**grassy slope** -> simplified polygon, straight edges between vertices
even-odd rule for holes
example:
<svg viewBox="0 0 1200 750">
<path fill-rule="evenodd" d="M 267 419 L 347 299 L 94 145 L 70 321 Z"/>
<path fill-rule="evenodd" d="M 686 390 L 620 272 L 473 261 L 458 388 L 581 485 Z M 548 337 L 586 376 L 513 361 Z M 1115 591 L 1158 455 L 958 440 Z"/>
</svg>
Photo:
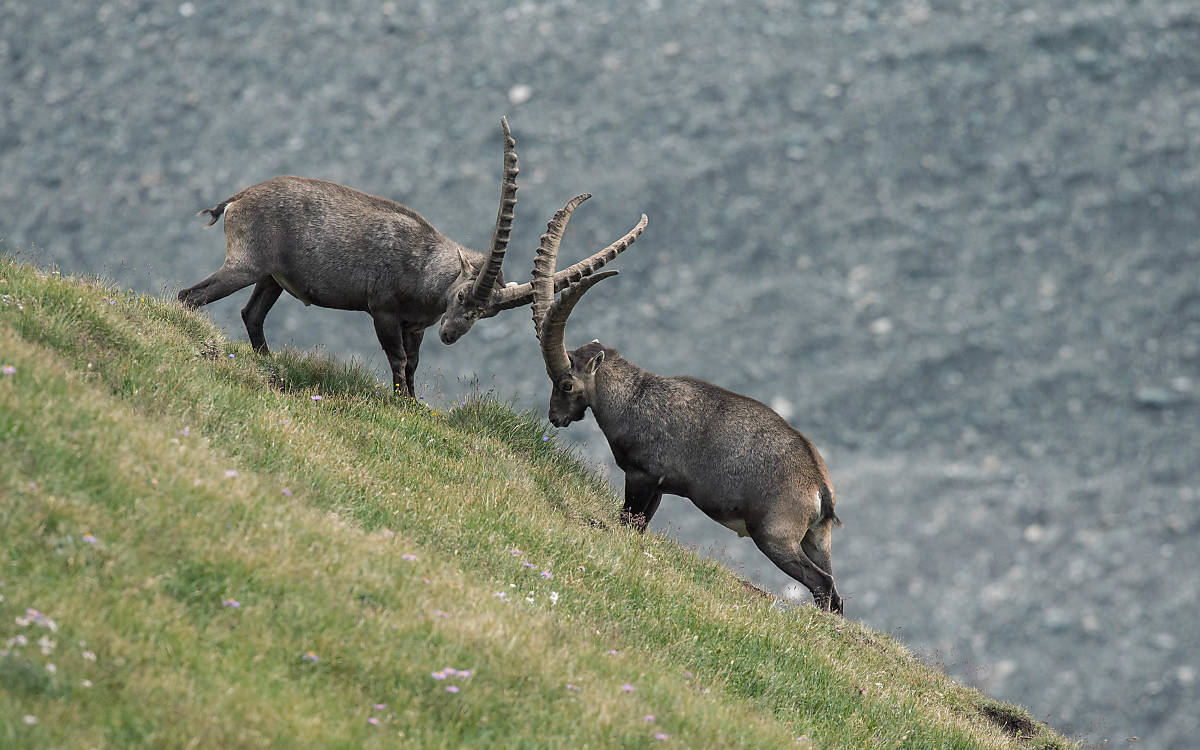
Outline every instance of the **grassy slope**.
<svg viewBox="0 0 1200 750">
<path fill-rule="evenodd" d="M 656 745 L 684 747 L 1064 747 L 1070 744 L 1020 711 L 955 684 L 882 635 L 807 606 L 784 608 L 743 586 L 733 574 L 669 541 L 620 529 L 613 491 L 544 435 L 546 426 L 484 399 L 441 415 L 378 395 L 376 382 L 356 367 L 286 352 L 262 358 L 226 340 L 204 317 L 94 281 L 70 280 L 0 257 L 0 363 L 17 369 L 0 377 L 0 646 L 0 747 L 339 747 L 384 746 L 441 747 L 604 747 Z M 438 681 L 430 674 L 448 666 L 473 673 Z M 53 620 L 25 624 L 28 607 Z"/>
</svg>

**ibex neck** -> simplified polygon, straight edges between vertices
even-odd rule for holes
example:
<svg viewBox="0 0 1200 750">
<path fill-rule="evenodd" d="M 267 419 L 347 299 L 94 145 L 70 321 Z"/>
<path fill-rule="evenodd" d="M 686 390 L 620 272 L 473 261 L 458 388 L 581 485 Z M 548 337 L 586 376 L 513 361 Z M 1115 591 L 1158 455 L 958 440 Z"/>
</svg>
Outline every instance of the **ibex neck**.
<svg viewBox="0 0 1200 750">
<path fill-rule="evenodd" d="M 600 427 L 606 433 L 628 422 L 637 412 L 637 404 L 639 397 L 658 376 L 641 368 L 612 350 L 607 350 L 605 360 L 596 372 L 595 395 L 592 401 L 592 410 Z"/>
</svg>

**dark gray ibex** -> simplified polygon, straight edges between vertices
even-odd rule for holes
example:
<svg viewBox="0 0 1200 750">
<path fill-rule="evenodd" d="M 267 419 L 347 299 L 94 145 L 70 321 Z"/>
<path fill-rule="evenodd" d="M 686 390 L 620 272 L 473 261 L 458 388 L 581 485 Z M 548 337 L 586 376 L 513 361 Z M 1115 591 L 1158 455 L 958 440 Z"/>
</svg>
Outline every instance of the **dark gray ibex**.
<svg viewBox="0 0 1200 750">
<path fill-rule="evenodd" d="M 211 216 L 210 227 L 224 214 L 227 256 L 221 268 L 203 281 L 179 292 L 179 300 L 192 309 L 220 299 L 251 284 L 256 286 L 241 313 L 252 346 L 262 354 L 268 350 L 262 328 L 265 317 L 284 289 L 307 305 L 369 312 L 391 369 L 395 392 L 415 396 L 415 375 L 424 330 L 441 319 L 440 339 L 451 345 L 480 319 L 532 302 L 532 284 L 504 284 L 501 268 L 510 233 L 516 200 L 517 155 L 507 120 L 501 117 L 504 145 L 504 165 L 499 209 L 487 255 L 472 251 L 442 235 L 416 212 L 396 202 L 322 180 L 282 176 L 249 187 L 199 214 Z M 555 288 L 565 288 L 570 280 L 588 276 L 623 250 L 616 244 L 556 275 Z"/>
<path fill-rule="evenodd" d="M 577 197 L 555 215 L 542 239 L 535 262 L 533 316 L 547 372 L 553 385 L 548 418 L 558 428 L 583 418 L 589 406 L 611 449 L 617 464 L 626 473 L 623 520 L 642 531 L 658 508 L 663 492 L 687 497 L 709 517 L 744 536 L 748 535 L 772 562 L 811 591 L 818 606 L 841 614 L 844 606 L 834 584 L 831 563 L 831 528 L 842 524 L 835 513 L 833 486 L 824 462 L 810 441 L 764 404 L 692 377 L 662 377 L 644 370 L 596 340 L 569 353 L 564 344 L 564 328 L 570 312 L 587 289 L 617 271 L 602 272 L 572 284 L 554 301 L 556 254 L 567 222 L 580 201 Z"/>
</svg>

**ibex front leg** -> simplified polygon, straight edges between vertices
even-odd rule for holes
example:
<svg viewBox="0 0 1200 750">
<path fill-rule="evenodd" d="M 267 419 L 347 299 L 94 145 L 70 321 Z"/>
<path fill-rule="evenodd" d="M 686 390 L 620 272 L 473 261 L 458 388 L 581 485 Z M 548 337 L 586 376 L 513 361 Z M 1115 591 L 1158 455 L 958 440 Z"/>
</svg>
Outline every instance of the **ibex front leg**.
<svg viewBox="0 0 1200 750">
<path fill-rule="evenodd" d="M 405 350 L 402 323 L 397 315 L 383 311 L 371 311 L 376 333 L 381 346 L 384 350 L 390 365 L 394 394 L 412 398 L 412 393 L 407 380 L 406 370 L 408 359 Z"/>
<path fill-rule="evenodd" d="M 621 515 L 622 522 L 633 527 L 643 533 L 659 506 L 662 495 L 657 478 L 638 471 L 626 471 L 625 502 Z"/>
<path fill-rule="evenodd" d="M 415 373 L 419 360 L 419 352 L 425 328 L 417 326 L 407 326 L 402 329 L 403 346 L 407 360 L 405 367 L 405 381 L 410 393 L 415 397 Z"/>
</svg>

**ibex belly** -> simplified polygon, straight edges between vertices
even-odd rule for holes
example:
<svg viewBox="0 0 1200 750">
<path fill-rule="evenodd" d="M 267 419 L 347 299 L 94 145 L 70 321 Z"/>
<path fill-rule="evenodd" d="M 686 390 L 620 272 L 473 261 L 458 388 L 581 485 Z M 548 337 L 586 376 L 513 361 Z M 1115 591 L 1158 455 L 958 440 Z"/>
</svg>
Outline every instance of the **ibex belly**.
<svg viewBox="0 0 1200 750">
<path fill-rule="evenodd" d="M 744 519 L 730 519 L 718 522 L 722 525 L 736 532 L 739 537 L 745 537 L 750 536 Z"/>
<path fill-rule="evenodd" d="M 272 276 L 279 285 L 290 294 L 301 301 L 307 306 L 313 305 L 313 302 L 306 293 L 302 292 L 298 287 L 290 282 L 280 274 L 272 274 Z"/>
</svg>

